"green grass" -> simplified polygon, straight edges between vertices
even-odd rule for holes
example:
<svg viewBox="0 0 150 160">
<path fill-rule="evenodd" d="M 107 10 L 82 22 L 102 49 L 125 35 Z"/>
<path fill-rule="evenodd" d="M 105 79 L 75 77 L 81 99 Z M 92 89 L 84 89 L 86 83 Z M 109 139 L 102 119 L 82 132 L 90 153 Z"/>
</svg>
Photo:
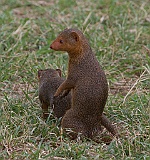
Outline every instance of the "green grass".
<svg viewBox="0 0 150 160">
<path fill-rule="evenodd" d="M 1 0 L 0 3 L 0 96 L 0 159 L 66 159 L 127 159 L 150 160 L 150 61 L 150 9 L 149 0 L 134 0 L 130 1 L 118 0 L 86 0 L 82 1 L 52 0 L 34 1 L 24 0 Z M 106 145 L 103 143 L 98 144 L 94 142 L 85 140 L 75 141 L 71 141 L 65 136 L 62 143 L 60 139 L 59 123 L 53 116 L 53 112 L 48 121 L 44 122 L 41 117 L 41 110 L 38 97 L 38 84 L 37 73 L 38 69 L 53 68 L 62 68 L 64 77 L 67 72 L 67 61 L 68 57 L 66 53 L 56 52 L 49 49 L 50 44 L 60 32 L 67 27 L 75 27 L 83 31 L 86 36 L 89 40 L 92 48 L 106 73 L 109 85 L 109 96 L 105 110 L 106 115 L 111 121 L 117 125 L 121 137 L 112 141 L 110 145 Z"/>
</svg>

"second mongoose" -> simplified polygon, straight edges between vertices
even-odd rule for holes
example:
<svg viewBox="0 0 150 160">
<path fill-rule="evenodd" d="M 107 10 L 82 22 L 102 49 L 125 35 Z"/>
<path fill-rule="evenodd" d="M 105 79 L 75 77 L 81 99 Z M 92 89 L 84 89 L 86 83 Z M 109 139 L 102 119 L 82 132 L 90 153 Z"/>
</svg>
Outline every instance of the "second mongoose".
<svg viewBox="0 0 150 160">
<path fill-rule="evenodd" d="M 39 86 L 39 98 L 41 103 L 41 107 L 43 111 L 43 117 L 46 119 L 49 115 L 48 108 L 50 107 L 51 109 L 54 103 L 54 110 L 53 108 L 54 114 L 57 118 L 63 117 L 65 113 L 71 106 L 71 94 L 69 94 L 63 98 L 57 98 L 55 101 L 54 98 L 53 99 L 55 93 L 59 86 L 63 83 L 65 79 L 61 77 L 61 70 L 59 69 L 47 69 L 43 70 L 39 70 L 38 72 Z"/>
<path fill-rule="evenodd" d="M 61 122 L 62 128 L 68 128 L 72 129 L 76 133 L 82 133 L 85 137 L 92 138 L 100 134 L 101 132 L 101 126 L 102 122 L 107 127 L 107 119 L 102 119 L 103 112 L 106 102 L 108 95 L 108 86 L 105 74 L 100 65 L 95 55 L 92 51 L 88 41 L 80 30 L 74 29 L 66 29 L 61 32 L 54 42 L 51 44 L 50 48 L 57 51 L 64 51 L 68 52 L 69 57 L 68 70 L 68 74 L 67 78 L 59 87 L 54 95 L 55 97 L 62 96 L 66 95 L 72 89 L 72 102 L 71 107 L 65 114 Z M 114 128 L 108 129 L 114 134 L 116 133 Z"/>
</svg>

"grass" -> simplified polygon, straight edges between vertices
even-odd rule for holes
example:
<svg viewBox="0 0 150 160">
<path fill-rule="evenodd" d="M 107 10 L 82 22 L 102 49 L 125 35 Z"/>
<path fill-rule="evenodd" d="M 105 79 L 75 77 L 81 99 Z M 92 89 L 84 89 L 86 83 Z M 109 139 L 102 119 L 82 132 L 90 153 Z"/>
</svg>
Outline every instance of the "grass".
<svg viewBox="0 0 150 160">
<path fill-rule="evenodd" d="M 84 159 L 127 159 L 150 160 L 150 61 L 150 9 L 149 0 L 134 0 L 130 1 L 118 0 L 105 0 L 93 1 L 87 0 L 83 1 L 67 0 L 52 1 L 44 0 L 40 1 L 32 0 L 1 0 L 0 5 L 0 100 L 0 159 Z M 109 85 L 109 96 L 105 110 L 105 112 L 112 122 L 116 124 L 121 135 L 119 139 L 114 138 L 109 146 L 103 143 L 99 144 L 88 140 L 71 141 L 65 136 L 62 143 L 60 139 L 59 122 L 54 118 L 52 112 L 49 121 L 44 122 L 41 117 L 41 110 L 38 97 L 38 86 L 37 73 L 38 69 L 51 68 L 61 68 L 63 72 L 63 76 L 66 76 L 67 70 L 67 61 L 68 57 L 66 53 L 56 52 L 49 49 L 50 44 L 54 40 L 58 33 L 68 27 L 76 27 L 83 31 L 86 36 L 89 40 L 92 48 L 106 73 Z"/>
</svg>

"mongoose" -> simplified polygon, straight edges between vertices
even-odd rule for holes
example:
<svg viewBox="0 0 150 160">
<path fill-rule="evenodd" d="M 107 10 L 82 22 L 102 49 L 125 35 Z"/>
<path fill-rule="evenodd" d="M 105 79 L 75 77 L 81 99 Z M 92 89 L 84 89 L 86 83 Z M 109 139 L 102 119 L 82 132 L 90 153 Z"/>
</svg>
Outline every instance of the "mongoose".
<svg viewBox="0 0 150 160">
<path fill-rule="evenodd" d="M 104 126 L 107 126 L 107 120 L 102 119 L 102 115 L 106 102 L 108 95 L 108 86 L 105 74 L 100 65 L 95 55 L 92 51 L 88 41 L 80 30 L 76 29 L 66 29 L 62 31 L 50 46 L 51 49 L 58 51 L 64 51 L 68 52 L 69 57 L 68 68 L 68 73 L 67 78 L 59 87 L 56 92 L 54 96 L 57 97 L 61 95 L 62 96 L 72 90 L 72 100 L 71 107 L 65 114 L 61 122 L 62 128 L 71 128 L 74 132 L 78 133 L 82 133 L 86 137 L 91 138 L 98 135 L 101 131 L 101 123 L 103 122 Z M 115 135 L 115 129 L 111 127 L 110 131 Z"/>
<path fill-rule="evenodd" d="M 53 70 L 55 69 L 46 69 L 44 70 L 40 70 L 38 71 L 39 87 L 39 98 L 41 103 L 41 107 L 43 111 L 43 116 L 45 119 L 49 116 L 48 109 L 49 105 L 52 109 L 53 102 L 54 103 L 54 107 L 53 112 L 54 110 L 54 115 L 58 118 L 63 117 L 65 113 L 71 106 L 71 94 L 69 94 L 62 99 L 61 98 L 57 98 L 55 101 L 53 98 L 55 93 L 58 88 L 65 79 L 61 77 L 61 70 L 59 69 Z"/>
<path fill-rule="evenodd" d="M 54 103 L 54 115 L 58 118 L 63 117 L 67 110 L 70 109 L 71 105 L 71 94 L 67 95 L 67 97 L 63 98 L 58 98 L 54 100 L 53 98 L 54 94 L 58 88 L 65 80 L 65 79 L 61 77 L 61 70 L 59 69 L 53 70 L 55 69 L 46 69 L 44 70 L 40 70 L 38 71 L 39 87 L 39 98 L 41 103 L 41 107 L 43 111 L 43 117 L 46 119 L 49 115 L 48 111 L 48 107 L 51 106 L 52 108 L 52 103 Z M 102 117 L 101 124 L 109 131 L 114 135 L 114 130 L 112 125 L 105 115 L 102 115 Z"/>
</svg>

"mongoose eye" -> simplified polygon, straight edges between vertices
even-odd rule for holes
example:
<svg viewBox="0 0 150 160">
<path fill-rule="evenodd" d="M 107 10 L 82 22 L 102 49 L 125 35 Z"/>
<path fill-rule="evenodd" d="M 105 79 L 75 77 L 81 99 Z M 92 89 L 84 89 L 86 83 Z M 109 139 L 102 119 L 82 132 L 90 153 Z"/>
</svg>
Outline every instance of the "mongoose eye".
<svg viewBox="0 0 150 160">
<path fill-rule="evenodd" d="M 60 43 L 63 43 L 63 40 L 60 40 Z"/>
</svg>

